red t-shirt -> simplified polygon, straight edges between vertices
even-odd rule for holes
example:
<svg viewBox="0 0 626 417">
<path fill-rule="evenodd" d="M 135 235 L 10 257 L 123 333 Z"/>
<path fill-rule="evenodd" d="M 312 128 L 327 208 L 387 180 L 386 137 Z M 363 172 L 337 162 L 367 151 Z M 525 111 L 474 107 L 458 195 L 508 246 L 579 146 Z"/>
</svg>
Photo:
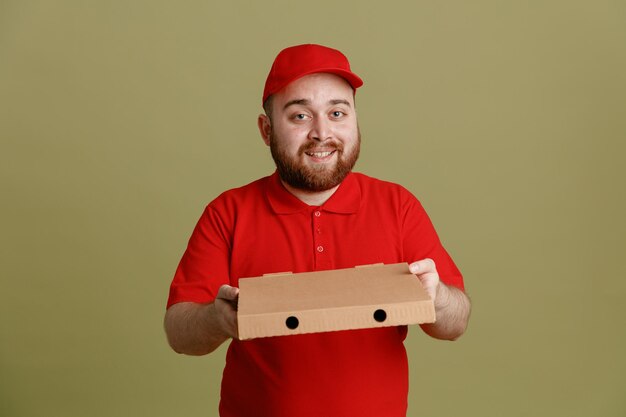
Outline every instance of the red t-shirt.
<svg viewBox="0 0 626 417">
<path fill-rule="evenodd" d="M 194 230 L 171 285 L 168 306 L 185 301 L 205 303 L 213 301 L 220 286 L 226 284 L 238 286 L 238 278 L 289 271 L 294 273 L 345 268 L 376 263 L 391 264 L 433 258 L 442 282 L 464 289 L 462 276 L 442 245 L 426 213 L 416 198 L 401 186 L 355 173 L 349 174 L 331 198 L 320 207 L 308 206 L 288 192 L 275 173 L 243 187 L 225 192 L 207 206 Z M 221 390 L 220 415 L 224 417 L 282 417 L 329 416 L 390 417 L 407 415 L 408 369 L 406 353 L 403 343 L 407 332 L 406 326 L 252 339 L 247 341 L 232 340 L 228 349 Z"/>
</svg>

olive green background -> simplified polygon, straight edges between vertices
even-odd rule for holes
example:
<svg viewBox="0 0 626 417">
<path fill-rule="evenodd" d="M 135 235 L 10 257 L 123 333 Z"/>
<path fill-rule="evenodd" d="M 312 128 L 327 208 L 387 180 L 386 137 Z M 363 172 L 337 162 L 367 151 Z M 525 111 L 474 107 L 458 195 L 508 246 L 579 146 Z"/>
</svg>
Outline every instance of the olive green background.
<svg viewBox="0 0 626 417">
<path fill-rule="evenodd" d="M 455 343 L 432 340 L 413 327 L 406 343 L 411 364 L 410 416 L 626 416 L 625 253 L 626 3 L 618 1 L 444 2 L 132 1 L 0 1 L 0 257 L 0 416 L 216 416 L 225 348 L 202 358 L 177 355 L 168 348 L 161 325 L 169 284 L 192 229 L 204 206 L 222 191 L 271 173 L 274 165 L 256 129 L 263 83 L 276 52 L 287 46 L 313 41 L 343 50 L 366 85 L 356 95 L 363 142 L 358 171 L 403 184 L 417 195 L 430 213 L 444 243 L 464 273 L 474 309 L 468 333 Z"/>
</svg>

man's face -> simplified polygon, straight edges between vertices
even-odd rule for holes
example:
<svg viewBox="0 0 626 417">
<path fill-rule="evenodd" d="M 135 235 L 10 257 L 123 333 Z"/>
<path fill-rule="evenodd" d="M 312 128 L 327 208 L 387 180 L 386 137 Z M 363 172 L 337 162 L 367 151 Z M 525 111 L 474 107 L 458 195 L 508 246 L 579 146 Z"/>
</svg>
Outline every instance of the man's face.
<svg viewBox="0 0 626 417">
<path fill-rule="evenodd" d="M 293 82 L 272 97 L 271 126 L 269 141 L 271 152 L 281 179 L 292 187 L 306 191 L 324 191 L 339 185 L 352 169 L 358 159 L 360 148 L 360 136 L 354 104 L 353 89 L 342 77 L 325 73 L 319 73 L 303 77 Z"/>
</svg>

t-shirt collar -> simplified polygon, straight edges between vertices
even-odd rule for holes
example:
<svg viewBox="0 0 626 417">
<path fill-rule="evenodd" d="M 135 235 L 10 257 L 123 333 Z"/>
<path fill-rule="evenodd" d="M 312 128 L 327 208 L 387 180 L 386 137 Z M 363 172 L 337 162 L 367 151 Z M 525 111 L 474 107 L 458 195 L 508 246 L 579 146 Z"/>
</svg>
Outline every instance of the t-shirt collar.
<svg viewBox="0 0 626 417">
<path fill-rule="evenodd" d="M 357 179 L 353 173 L 349 173 L 335 192 L 320 208 L 325 211 L 344 214 L 351 214 L 357 212 L 360 206 L 361 200 L 361 193 L 360 186 Z M 266 194 L 270 205 L 275 214 L 291 214 L 310 209 L 311 207 L 297 198 L 292 194 L 282 185 L 278 173 L 274 172 L 268 179 L 266 189 Z"/>
</svg>

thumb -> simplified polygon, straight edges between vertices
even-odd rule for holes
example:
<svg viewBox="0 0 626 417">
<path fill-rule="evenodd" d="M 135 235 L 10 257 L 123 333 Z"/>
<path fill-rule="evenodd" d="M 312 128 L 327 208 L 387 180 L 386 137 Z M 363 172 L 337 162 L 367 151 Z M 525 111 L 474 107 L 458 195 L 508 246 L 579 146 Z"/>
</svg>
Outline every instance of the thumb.
<svg viewBox="0 0 626 417">
<path fill-rule="evenodd" d="M 239 289 L 238 288 L 227 285 L 222 285 L 219 289 L 218 291 L 217 298 L 219 298 L 227 300 L 233 300 L 237 299 L 239 293 Z"/>
</svg>

